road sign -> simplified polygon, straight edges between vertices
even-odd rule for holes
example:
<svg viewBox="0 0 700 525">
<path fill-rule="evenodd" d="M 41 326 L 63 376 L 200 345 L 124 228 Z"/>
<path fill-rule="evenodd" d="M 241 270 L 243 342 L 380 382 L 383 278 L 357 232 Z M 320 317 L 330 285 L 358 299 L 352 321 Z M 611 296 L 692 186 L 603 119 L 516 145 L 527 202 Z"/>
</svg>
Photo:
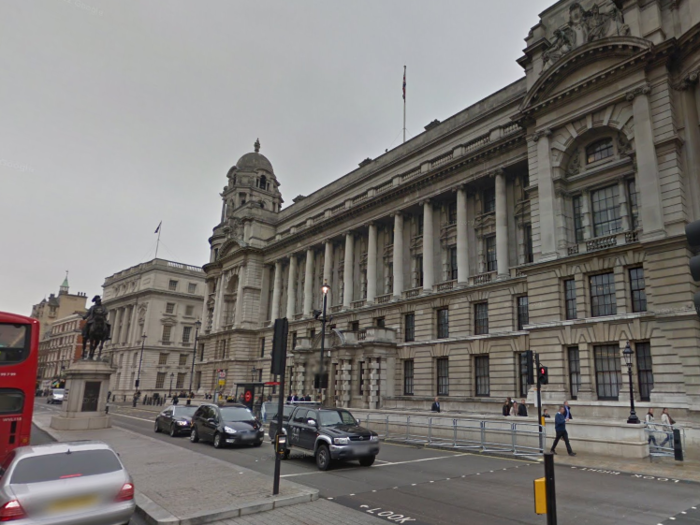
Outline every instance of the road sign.
<svg viewBox="0 0 700 525">
<path fill-rule="evenodd" d="M 218 372 L 218 376 L 220 380 L 226 378 L 226 371 L 222 369 L 219 369 Z"/>
<path fill-rule="evenodd" d="M 244 394 L 244 401 L 247 403 L 251 402 L 253 395 L 251 391 L 250 390 L 246 390 Z"/>
</svg>

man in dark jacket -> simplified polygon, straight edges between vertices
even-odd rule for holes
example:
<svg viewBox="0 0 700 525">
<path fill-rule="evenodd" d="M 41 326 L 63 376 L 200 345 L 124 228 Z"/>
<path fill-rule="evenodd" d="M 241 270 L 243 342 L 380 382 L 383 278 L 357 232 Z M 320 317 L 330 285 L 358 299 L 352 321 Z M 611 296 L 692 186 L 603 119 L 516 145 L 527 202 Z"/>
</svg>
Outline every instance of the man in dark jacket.
<svg viewBox="0 0 700 525">
<path fill-rule="evenodd" d="M 438 397 L 435 397 L 434 403 L 432 404 L 431 411 L 434 412 L 440 413 L 441 410 L 439 401 Z"/>
<path fill-rule="evenodd" d="M 521 398 L 521 402 L 518 406 L 518 410 L 517 415 L 523 417 L 527 417 L 528 415 L 526 404 L 526 400 Z"/>
<path fill-rule="evenodd" d="M 567 421 L 565 407 L 561 406 L 555 417 L 555 424 L 556 438 L 551 448 L 551 453 L 556 454 L 556 447 L 560 439 L 563 439 L 569 455 L 573 456 L 577 455 L 573 451 L 569 442 L 568 433 L 566 430 L 566 423 Z"/>
<path fill-rule="evenodd" d="M 569 420 L 573 419 L 570 408 L 567 400 L 564 403 L 565 415 L 567 420 Z"/>
</svg>

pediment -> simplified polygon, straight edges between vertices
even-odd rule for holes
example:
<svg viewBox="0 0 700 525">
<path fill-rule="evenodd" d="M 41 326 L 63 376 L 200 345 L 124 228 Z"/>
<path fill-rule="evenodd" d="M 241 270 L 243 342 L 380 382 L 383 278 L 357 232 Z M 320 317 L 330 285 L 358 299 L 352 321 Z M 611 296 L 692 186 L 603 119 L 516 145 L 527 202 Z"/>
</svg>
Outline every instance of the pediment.
<svg viewBox="0 0 700 525">
<path fill-rule="evenodd" d="M 238 240 L 234 239 L 227 239 L 223 244 L 220 249 L 219 254 L 219 258 L 224 257 L 234 252 L 243 247 L 243 245 Z"/>
<path fill-rule="evenodd" d="M 584 45 L 558 59 L 550 68 L 543 72 L 541 76 L 529 91 L 521 107 L 522 112 L 529 113 L 549 101 L 562 98 L 575 90 L 579 91 L 607 78 L 636 63 L 642 63 L 654 48 L 652 43 L 644 39 L 628 36 L 622 37 L 611 37 L 594 41 Z"/>
</svg>

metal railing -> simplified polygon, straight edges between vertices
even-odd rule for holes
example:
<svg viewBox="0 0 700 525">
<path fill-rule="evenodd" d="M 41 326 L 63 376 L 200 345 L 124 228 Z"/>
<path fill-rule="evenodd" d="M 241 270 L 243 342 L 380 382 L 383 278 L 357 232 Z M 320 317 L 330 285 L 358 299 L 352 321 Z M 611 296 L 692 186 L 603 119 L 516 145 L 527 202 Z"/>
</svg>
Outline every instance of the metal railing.
<svg viewBox="0 0 700 525">
<path fill-rule="evenodd" d="M 645 427 L 645 433 L 649 447 L 649 453 L 650 457 L 675 457 L 675 443 L 674 430 L 678 430 L 681 438 L 681 445 L 682 449 L 685 440 L 684 429 L 662 424 L 650 424 Z"/>
<path fill-rule="evenodd" d="M 545 440 L 544 428 L 541 433 L 538 425 L 534 423 L 463 419 L 455 419 L 444 417 L 436 417 L 393 415 L 368 415 L 364 419 L 360 419 L 361 424 L 379 434 L 380 439 L 397 441 L 409 444 L 421 444 L 458 450 L 471 450 L 485 452 L 508 454 L 519 456 L 536 456 L 542 454 Z"/>
</svg>

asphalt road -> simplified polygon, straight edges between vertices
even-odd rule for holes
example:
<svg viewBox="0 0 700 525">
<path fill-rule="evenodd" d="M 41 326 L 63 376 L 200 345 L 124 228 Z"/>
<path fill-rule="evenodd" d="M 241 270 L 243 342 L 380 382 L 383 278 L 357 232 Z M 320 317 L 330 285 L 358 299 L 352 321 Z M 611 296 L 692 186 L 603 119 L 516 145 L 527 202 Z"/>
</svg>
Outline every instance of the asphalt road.
<svg viewBox="0 0 700 525">
<path fill-rule="evenodd" d="M 384 443 L 374 467 L 364 468 L 355 463 L 342 464 L 327 472 L 317 471 L 313 458 L 294 456 L 282 463 L 282 477 L 319 489 L 321 496 L 351 508 L 377 516 L 390 513 L 412 518 L 415 525 L 452 525 L 462 523 L 497 525 L 516 524 L 545 524 L 547 517 L 534 515 L 532 481 L 543 476 L 543 467 L 539 462 L 388 444 Z M 558 524 L 573 524 L 628 524 L 655 525 L 678 516 L 667 523 L 678 523 L 694 514 L 681 515 L 700 502 L 700 484 L 651 479 L 624 473 L 596 472 L 568 467 L 557 467 L 556 473 Z M 122 408 L 111 411 L 115 425 L 204 454 L 234 463 L 268 475 L 273 474 L 274 458 L 269 440 L 260 448 L 245 447 L 218 450 L 205 443 L 192 444 L 186 437 L 174 438 L 153 432 L 153 414 L 139 409 Z M 58 408 L 37 404 L 37 410 L 54 410 Z"/>
</svg>

